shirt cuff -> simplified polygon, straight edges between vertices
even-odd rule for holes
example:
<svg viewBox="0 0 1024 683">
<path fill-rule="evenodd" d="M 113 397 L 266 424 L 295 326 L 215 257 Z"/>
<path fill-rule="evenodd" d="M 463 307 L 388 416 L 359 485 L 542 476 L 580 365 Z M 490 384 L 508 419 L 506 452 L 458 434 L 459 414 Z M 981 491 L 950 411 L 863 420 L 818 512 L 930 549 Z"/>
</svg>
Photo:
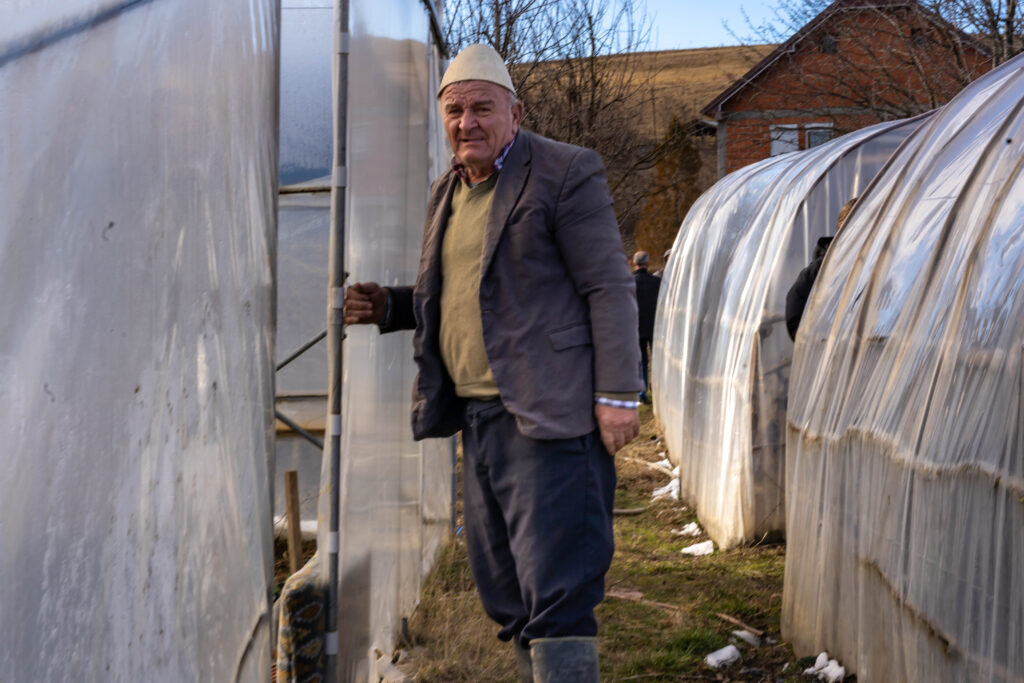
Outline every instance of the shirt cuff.
<svg viewBox="0 0 1024 683">
<path fill-rule="evenodd" d="M 605 396 L 597 395 L 594 398 L 595 404 L 618 408 L 636 410 L 640 404 L 635 398 L 627 400 L 612 399 Z"/>
<path fill-rule="evenodd" d="M 636 401 L 638 397 L 637 392 L 609 392 L 599 391 L 595 393 L 595 397 L 602 397 L 615 400 L 624 401 Z"/>
</svg>

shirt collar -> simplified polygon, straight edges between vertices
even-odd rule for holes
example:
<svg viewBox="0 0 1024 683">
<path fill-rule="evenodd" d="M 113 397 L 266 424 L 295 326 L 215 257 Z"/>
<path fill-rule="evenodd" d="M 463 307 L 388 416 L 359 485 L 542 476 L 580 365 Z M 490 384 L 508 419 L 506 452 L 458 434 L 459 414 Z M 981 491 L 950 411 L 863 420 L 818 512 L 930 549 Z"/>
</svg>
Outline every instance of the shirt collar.
<svg viewBox="0 0 1024 683">
<path fill-rule="evenodd" d="M 451 160 L 451 169 L 468 185 L 473 186 L 469 179 L 468 172 L 465 165 L 459 162 L 454 155 Z M 502 151 L 496 159 L 494 163 L 495 172 L 500 172 L 509 153 L 518 135 L 518 131 L 515 137 L 504 147 Z"/>
</svg>

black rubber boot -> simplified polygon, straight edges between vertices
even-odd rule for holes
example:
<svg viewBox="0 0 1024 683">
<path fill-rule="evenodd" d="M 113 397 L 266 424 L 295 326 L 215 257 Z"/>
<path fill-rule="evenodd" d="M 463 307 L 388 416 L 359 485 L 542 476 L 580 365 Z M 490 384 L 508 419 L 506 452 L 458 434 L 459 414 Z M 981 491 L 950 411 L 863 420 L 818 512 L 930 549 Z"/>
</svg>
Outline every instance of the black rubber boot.
<svg viewBox="0 0 1024 683">
<path fill-rule="evenodd" d="M 599 683 L 599 673 L 597 639 L 592 637 L 535 638 L 529 642 L 533 669 L 534 683 Z"/>
<path fill-rule="evenodd" d="M 522 647 L 515 641 L 513 645 L 516 655 L 520 683 L 533 683 L 534 679 L 531 655 L 531 649 Z"/>
</svg>

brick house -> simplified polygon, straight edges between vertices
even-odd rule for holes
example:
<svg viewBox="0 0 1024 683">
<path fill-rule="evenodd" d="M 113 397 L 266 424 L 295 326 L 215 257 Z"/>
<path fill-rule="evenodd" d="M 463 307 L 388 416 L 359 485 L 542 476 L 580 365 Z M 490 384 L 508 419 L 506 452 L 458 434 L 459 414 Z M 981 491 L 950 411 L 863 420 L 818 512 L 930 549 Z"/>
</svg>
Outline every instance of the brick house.
<svg viewBox="0 0 1024 683">
<path fill-rule="evenodd" d="M 836 0 L 704 107 L 701 113 L 717 122 L 717 164 L 719 177 L 753 162 L 785 152 L 812 147 L 836 136 L 877 122 L 910 116 L 941 106 L 977 76 L 991 68 L 991 60 L 985 46 L 912 0 Z"/>
</svg>

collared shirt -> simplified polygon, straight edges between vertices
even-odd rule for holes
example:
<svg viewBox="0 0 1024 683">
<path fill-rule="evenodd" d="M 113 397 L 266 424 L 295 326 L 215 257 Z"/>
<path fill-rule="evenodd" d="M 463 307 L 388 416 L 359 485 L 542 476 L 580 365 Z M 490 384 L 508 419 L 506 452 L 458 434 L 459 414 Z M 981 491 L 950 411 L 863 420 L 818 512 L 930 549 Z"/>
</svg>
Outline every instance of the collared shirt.
<svg viewBox="0 0 1024 683">
<path fill-rule="evenodd" d="M 465 165 L 458 161 L 454 154 L 451 160 L 451 168 L 466 184 L 472 187 L 475 184 L 471 182 Z M 507 144 L 494 162 L 494 168 L 496 172 L 500 172 L 503 166 L 505 160 L 518 135 L 518 131 L 511 142 Z"/>
</svg>

